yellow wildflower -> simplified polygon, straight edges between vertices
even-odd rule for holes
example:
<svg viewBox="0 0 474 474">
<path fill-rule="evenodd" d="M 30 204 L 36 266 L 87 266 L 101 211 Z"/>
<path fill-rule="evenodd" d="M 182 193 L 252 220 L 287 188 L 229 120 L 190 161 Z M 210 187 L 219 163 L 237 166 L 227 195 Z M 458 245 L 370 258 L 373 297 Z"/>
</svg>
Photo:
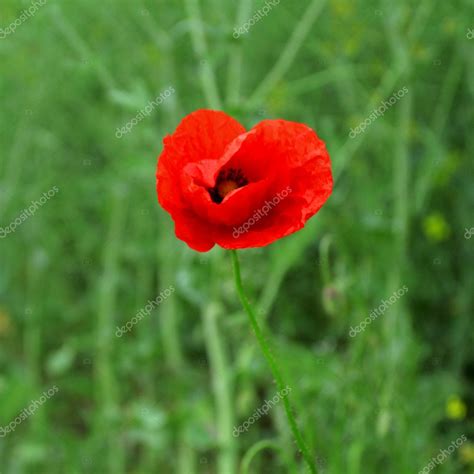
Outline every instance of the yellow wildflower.
<svg viewBox="0 0 474 474">
<path fill-rule="evenodd" d="M 461 420 L 465 418 L 467 409 L 463 401 L 458 396 L 454 395 L 450 396 L 446 404 L 446 413 L 449 418 L 455 420 Z"/>
</svg>

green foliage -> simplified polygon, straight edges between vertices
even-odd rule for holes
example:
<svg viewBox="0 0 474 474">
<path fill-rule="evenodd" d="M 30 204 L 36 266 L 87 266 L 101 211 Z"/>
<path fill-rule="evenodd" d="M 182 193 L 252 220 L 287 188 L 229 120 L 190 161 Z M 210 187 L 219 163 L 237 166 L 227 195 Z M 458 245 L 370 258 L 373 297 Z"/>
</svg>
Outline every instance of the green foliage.
<svg viewBox="0 0 474 474">
<path fill-rule="evenodd" d="M 267 117 L 307 122 L 325 140 L 332 157 L 336 182 L 330 201 L 302 231 L 264 248 L 240 252 L 244 283 L 290 385 L 299 424 L 322 474 L 407 474 L 421 471 L 438 453 L 463 434 L 469 439 L 436 469 L 440 474 L 471 473 L 474 467 L 473 239 L 464 237 L 473 222 L 473 40 L 467 37 L 473 5 L 467 0 L 441 2 L 318 0 L 282 1 L 238 39 L 231 34 L 265 4 L 256 0 L 206 0 L 68 1 L 50 0 L 0 42 L 0 227 L 6 227 L 54 185 L 60 191 L 5 238 L 0 238 L 0 428 L 9 425 L 26 407 L 54 385 L 60 390 L 4 437 L 0 431 L 0 473 L 5 474 L 147 473 L 214 474 L 305 472 L 280 403 L 236 437 L 231 433 L 277 392 L 234 290 L 229 254 L 217 248 L 206 254 L 196 254 L 175 238 L 170 217 L 157 206 L 154 174 L 163 139 L 187 112 L 218 105 L 249 127 Z M 176 291 L 120 338 L 115 332 L 170 285 Z M 409 92 L 353 139 L 348 135 L 391 95 L 405 86 Z M 171 85 L 176 91 L 120 139 L 116 132 Z M 31 4 L 26 1 L 2 0 L 0 27 L 5 29 Z M 349 333 L 404 284 L 409 290 L 352 338 Z M 455 395 L 466 409 L 446 406 Z"/>
</svg>

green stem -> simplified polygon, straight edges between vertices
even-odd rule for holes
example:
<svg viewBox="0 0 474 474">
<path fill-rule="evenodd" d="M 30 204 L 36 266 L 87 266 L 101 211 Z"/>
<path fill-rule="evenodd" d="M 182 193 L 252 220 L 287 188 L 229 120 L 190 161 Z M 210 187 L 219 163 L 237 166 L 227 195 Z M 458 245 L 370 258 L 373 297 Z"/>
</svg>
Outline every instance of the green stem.
<svg viewBox="0 0 474 474">
<path fill-rule="evenodd" d="M 327 0 L 313 0 L 304 13 L 275 64 L 256 90 L 250 98 L 249 103 L 254 106 L 261 102 L 271 90 L 286 73 L 290 68 L 300 48 L 303 44 L 310 31 L 313 24 L 321 11 L 327 2 Z"/>
<path fill-rule="evenodd" d="M 97 397 L 98 415 L 95 427 L 96 435 L 105 443 L 103 457 L 107 460 L 108 472 L 119 474 L 125 471 L 124 450 L 118 448 L 122 442 L 120 435 L 121 425 L 119 403 L 119 391 L 113 366 L 115 337 L 113 332 L 115 315 L 117 304 L 117 294 L 119 286 L 118 271 L 120 267 L 120 259 L 121 239 L 125 217 L 124 197 L 122 191 L 113 189 L 111 195 L 109 227 L 104 241 L 103 254 L 103 272 L 98 287 L 98 304 L 97 327 L 95 376 L 97 391 Z"/>
<path fill-rule="evenodd" d="M 232 54 L 230 54 L 227 78 L 227 103 L 234 106 L 239 103 L 240 95 L 240 91 L 242 76 L 242 40 L 234 41 L 232 48 Z M 251 14 L 251 8 L 252 0 L 240 0 L 236 20 L 236 27 L 242 25 Z"/>
<path fill-rule="evenodd" d="M 209 63 L 209 59 L 207 43 L 205 37 L 200 8 L 199 0 L 184 0 L 190 22 L 190 31 L 193 47 L 195 54 L 200 61 L 200 75 L 201 83 L 207 102 L 211 108 L 219 110 L 222 108 L 215 75 Z"/>
<path fill-rule="evenodd" d="M 218 468 L 217 472 L 228 474 L 236 474 L 237 458 L 236 448 L 232 434 L 232 429 L 234 425 L 232 391 L 232 377 L 227 360 L 226 349 L 221 336 L 218 321 L 220 311 L 219 307 L 215 302 L 211 301 L 203 310 L 203 319 L 205 334 L 206 347 L 209 359 L 212 379 L 213 392 L 215 397 L 217 416 L 217 434 L 219 450 L 218 460 L 217 458 Z"/>
<path fill-rule="evenodd" d="M 280 453 L 282 450 L 280 445 L 276 442 L 272 440 L 261 440 L 255 444 L 247 451 L 242 460 L 241 467 L 241 474 L 247 474 L 251 471 L 249 469 L 252 461 L 258 453 L 266 449 L 272 449 Z"/>
<path fill-rule="evenodd" d="M 231 250 L 232 262 L 234 273 L 234 278 L 237 291 L 242 304 L 249 317 L 250 322 L 265 358 L 271 370 L 279 391 L 283 391 L 287 386 L 283 379 L 281 372 L 273 355 L 266 341 L 262 331 L 256 319 L 255 313 L 246 296 L 243 287 L 241 278 L 239 261 L 236 250 Z M 309 470 L 312 474 L 317 474 L 317 469 L 296 423 L 289 400 L 287 395 L 283 400 L 286 415 L 294 437 L 299 449 L 303 456 L 308 466 Z"/>
</svg>

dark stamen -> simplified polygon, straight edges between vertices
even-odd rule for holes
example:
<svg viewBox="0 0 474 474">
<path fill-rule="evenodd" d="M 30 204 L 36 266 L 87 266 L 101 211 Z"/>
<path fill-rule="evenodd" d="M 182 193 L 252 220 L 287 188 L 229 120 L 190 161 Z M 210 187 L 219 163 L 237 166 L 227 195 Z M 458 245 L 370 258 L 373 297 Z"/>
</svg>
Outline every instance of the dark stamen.
<svg viewBox="0 0 474 474">
<path fill-rule="evenodd" d="M 210 195 L 213 202 L 217 203 L 221 203 L 227 194 L 228 194 L 234 190 L 244 186 L 248 184 L 247 180 L 240 169 L 235 169 L 231 168 L 226 170 L 221 170 L 217 178 L 215 187 L 208 190 Z"/>
</svg>

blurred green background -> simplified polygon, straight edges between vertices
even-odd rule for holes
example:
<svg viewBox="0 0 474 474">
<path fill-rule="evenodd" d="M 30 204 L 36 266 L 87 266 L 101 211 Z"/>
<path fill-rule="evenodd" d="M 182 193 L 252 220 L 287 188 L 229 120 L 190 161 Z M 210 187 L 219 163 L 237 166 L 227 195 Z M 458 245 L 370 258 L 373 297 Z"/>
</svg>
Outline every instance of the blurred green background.
<svg viewBox="0 0 474 474">
<path fill-rule="evenodd" d="M 265 118 L 283 118 L 311 125 L 326 142 L 332 159 L 336 189 L 324 208 L 300 232 L 264 248 L 240 251 L 244 283 L 287 378 L 298 421 L 321 472 L 333 474 L 415 474 L 463 434 L 468 439 L 435 469 L 438 473 L 473 473 L 474 465 L 473 246 L 474 242 L 473 132 L 473 1 L 399 0 L 280 0 L 241 37 L 232 33 L 266 4 L 256 0 L 49 0 L 0 41 L 0 227 L 5 228 L 54 185 L 60 190 L 0 242 L 0 473 L 176 473 L 181 474 L 304 473 L 304 466 L 293 443 L 281 402 L 236 438 L 232 432 L 277 392 L 234 290 L 229 254 L 217 248 L 206 254 L 195 253 L 175 238 L 170 217 L 157 205 L 154 174 L 164 135 L 172 132 L 184 115 L 198 108 L 221 108 L 249 127 Z M 405 86 L 409 92 L 354 139 L 348 133 L 394 93 Z M 171 285 L 176 291 L 120 338 L 115 331 Z M 348 333 L 404 284 L 409 290 L 354 338 Z M 6 29 L 32 3 L 21 0 L 1 0 L 0 28 Z M 170 86 L 175 92 L 119 139 L 116 132 Z M 27 407 L 55 385 L 59 391 L 8 432 L 3 431 Z"/>
</svg>

